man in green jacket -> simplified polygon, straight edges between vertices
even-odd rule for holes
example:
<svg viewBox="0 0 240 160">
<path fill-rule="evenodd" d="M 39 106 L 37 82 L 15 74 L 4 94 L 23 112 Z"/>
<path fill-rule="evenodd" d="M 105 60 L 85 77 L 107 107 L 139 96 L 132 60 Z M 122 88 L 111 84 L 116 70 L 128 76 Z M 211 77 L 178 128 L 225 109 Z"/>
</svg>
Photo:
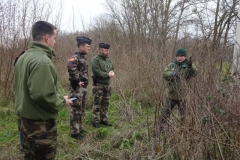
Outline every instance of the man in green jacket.
<svg viewBox="0 0 240 160">
<path fill-rule="evenodd" d="M 186 85 L 192 77 L 195 77 L 197 73 L 197 69 L 195 65 L 192 62 L 191 57 L 188 61 L 186 58 L 186 50 L 183 48 L 179 48 L 176 53 L 176 60 L 172 62 L 166 66 L 163 74 L 163 78 L 168 82 L 168 95 L 165 103 L 162 110 L 162 116 L 160 122 L 160 126 L 161 128 L 165 122 L 170 118 L 170 114 L 175 105 L 177 105 L 180 112 L 181 118 L 181 125 L 184 121 L 185 117 L 185 100 L 184 98 L 186 93 L 184 93 Z"/>
<path fill-rule="evenodd" d="M 52 58 L 55 54 L 52 48 L 54 46 L 57 33 L 56 27 L 49 23 L 44 21 L 37 21 L 32 27 L 32 32 L 33 42 L 31 42 L 30 47 L 26 52 L 19 57 L 15 65 L 14 73 L 15 75 L 15 82 L 14 86 L 15 94 L 15 112 L 18 116 L 18 127 L 23 137 L 23 149 L 25 154 L 24 158 L 27 160 L 33 159 L 40 160 L 44 159 L 49 160 L 55 159 L 57 138 L 57 131 L 55 119 L 58 117 L 58 112 L 64 108 L 64 106 L 71 104 L 73 101 L 68 100 L 68 96 L 62 96 L 59 92 L 58 81 L 58 77 L 54 64 L 53 66 Z"/>
<path fill-rule="evenodd" d="M 114 75 L 114 67 L 112 63 L 109 58 L 109 51 L 110 45 L 109 45 L 105 43 L 99 43 L 99 54 L 91 59 L 91 66 L 93 74 L 93 86 L 92 91 L 94 96 L 93 113 L 93 126 L 97 128 L 99 128 L 101 123 L 102 124 L 108 126 L 112 126 L 112 124 L 108 122 L 107 112 L 108 110 L 109 102 L 111 93 L 110 80 Z"/>
</svg>

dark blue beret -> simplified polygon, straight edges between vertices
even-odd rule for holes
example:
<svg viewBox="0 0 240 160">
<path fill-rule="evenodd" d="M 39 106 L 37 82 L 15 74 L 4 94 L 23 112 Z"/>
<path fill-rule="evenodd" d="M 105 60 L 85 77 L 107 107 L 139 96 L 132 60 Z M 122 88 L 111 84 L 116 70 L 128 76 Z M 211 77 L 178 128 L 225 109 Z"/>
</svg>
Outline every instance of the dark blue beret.
<svg viewBox="0 0 240 160">
<path fill-rule="evenodd" d="M 99 48 L 109 49 L 110 47 L 110 45 L 105 43 L 99 43 Z"/>
<path fill-rule="evenodd" d="M 176 56 L 185 56 L 186 58 L 186 52 L 185 48 L 179 48 L 176 53 Z"/>
<path fill-rule="evenodd" d="M 76 38 L 77 42 L 80 43 L 86 43 L 90 45 L 92 41 L 92 40 L 87 37 L 83 36 L 80 36 Z"/>
</svg>

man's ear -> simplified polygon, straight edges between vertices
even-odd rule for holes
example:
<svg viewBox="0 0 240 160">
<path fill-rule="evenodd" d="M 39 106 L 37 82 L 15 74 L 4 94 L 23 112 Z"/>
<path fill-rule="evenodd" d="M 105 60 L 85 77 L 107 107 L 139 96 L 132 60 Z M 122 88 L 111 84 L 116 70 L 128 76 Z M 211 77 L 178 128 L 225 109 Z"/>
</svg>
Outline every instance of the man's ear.
<svg viewBox="0 0 240 160">
<path fill-rule="evenodd" d="M 82 43 L 80 46 L 79 44 L 79 49 L 81 49 L 82 50 L 84 46 Z"/>
<path fill-rule="evenodd" d="M 44 40 L 47 44 L 49 41 L 49 35 L 45 35 L 44 38 Z"/>
</svg>

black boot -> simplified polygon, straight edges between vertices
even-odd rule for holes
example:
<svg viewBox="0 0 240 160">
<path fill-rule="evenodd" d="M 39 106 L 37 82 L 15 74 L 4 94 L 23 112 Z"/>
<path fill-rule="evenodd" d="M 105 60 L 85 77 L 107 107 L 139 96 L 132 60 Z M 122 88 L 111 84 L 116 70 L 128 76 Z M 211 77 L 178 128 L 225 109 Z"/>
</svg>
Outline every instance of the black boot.
<svg viewBox="0 0 240 160">
<path fill-rule="evenodd" d="M 86 134 L 88 132 L 86 130 L 82 129 L 80 131 L 81 134 Z"/>
<path fill-rule="evenodd" d="M 106 126 L 112 126 L 112 124 L 107 121 L 101 121 L 100 124 L 102 124 Z"/>
<path fill-rule="evenodd" d="M 99 122 L 93 122 L 93 126 L 96 128 L 100 128 L 100 126 Z"/>
<path fill-rule="evenodd" d="M 78 140 L 83 140 L 84 138 L 85 137 L 80 134 L 82 133 L 77 133 L 79 134 L 71 134 L 71 137 Z"/>
</svg>

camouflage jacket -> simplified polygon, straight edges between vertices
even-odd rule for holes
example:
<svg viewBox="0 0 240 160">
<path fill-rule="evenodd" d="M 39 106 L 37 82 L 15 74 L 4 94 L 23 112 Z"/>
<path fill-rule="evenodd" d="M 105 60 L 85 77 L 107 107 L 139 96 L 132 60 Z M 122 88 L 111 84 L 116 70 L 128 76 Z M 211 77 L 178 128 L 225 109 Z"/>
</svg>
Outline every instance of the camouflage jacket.
<svg viewBox="0 0 240 160">
<path fill-rule="evenodd" d="M 98 55 L 92 58 L 91 62 L 91 66 L 93 74 L 95 78 L 96 83 L 99 83 L 105 85 L 109 85 L 110 83 L 110 81 L 109 72 L 114 70 L 114 67 L 112 63 L 109 58 L 109 57 L 106 56 L 99 53 Z"/>
<path fill-rule="evenodd" d="M 66 103 L 64 98 L 59 92 L 58 80 L 58 76 L 54 65 L 51 59 L 55 55 L 53 50 L 49 47 L 41 43 L 35 42 L 31 42 L 30 48 L 22 55 L 19 58 L 15 66 L 14 70 L 15 80 L 14 78 L 15 101 L 15 112 L 17 115 L 27 119 L 36 120 L 45 120 L 56 119 L 58 116 L 58 112 L 64 108 Z"/>
<path fill-rule="evenodd" d="M 163 77 L 168 83 L 168 97 L 173 99 L 176 100 L 180 100 L 184 95 L 182 94 L 186 94 L 183 91 L 184 87 L 186 87 L 185 84 L 188 84 L 189 80 L 197 75 L 197 69 L 195 65 L 193 63 L 191 68 L 188 68 L 188 66 L 186 62 L 186 59 L 184 62 L 180 63 L 175 60 L 176 61 L 172 62 L 166 66 L 163 73 Z M 177 74 L 174 77 L 173 73 Z M 184 83 L 185 82 L 187 83 Z"/>
<path fill-rule="evenodd" d="M 78 84 L 80 81 L 84 82 L 84 86 L 82 87 L 86 88 L 88 84 L 88 68 L 87 57 L 86 59 L 85 55 L 78 51 L 79 52 L 75 52 L 72 57 L 68 60 L 68 65 L 67 65 L 69 76 L 69 80 L 73 89 L 77 89 L 75 88 L 79 87 Z"/>
</svg>

